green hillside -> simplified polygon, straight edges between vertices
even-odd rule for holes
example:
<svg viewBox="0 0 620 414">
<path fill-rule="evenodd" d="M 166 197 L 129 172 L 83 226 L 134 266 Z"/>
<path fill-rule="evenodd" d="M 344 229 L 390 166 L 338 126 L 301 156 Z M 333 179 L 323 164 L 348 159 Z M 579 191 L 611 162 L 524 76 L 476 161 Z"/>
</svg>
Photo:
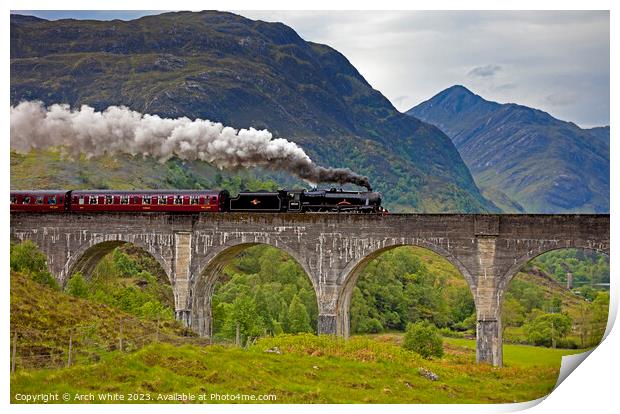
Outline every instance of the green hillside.
<svg viewBox="0 0 620 414">
<path fill-rule="evenodd" d="M 41 100 L 46 103 L 88 104 L 100 110 L 112 105 L 124 105 L 137 111 L 165 116 L 209 119 L 239 128 L 248 127 L 267 128 L 276 136 L 286 137 L 301 145 L 316 162 L 324 166 L 347 167 L 370 177 L 373 186 L 383 193 L 388 207 L 396 211 L 458 212 L 497 211 L 496 207 L 483 197 L 450 139 L 435 127 L 398 112 L 381 93 L 373 89 L 344 56 L 328 46 L 304 41 L 290 28 L 282 24 L 253 21 L 227 12 L 169 13 L 128 21 L 47 20 L 11 14 L 11 104 L 25 100 Z M 153 161 L 136 158 L 122 158 L 118 167 L 129 182 L 140 182 L 136 172 L 149 169 Z M 96 176 L 97 167 L 76 170 L 71 163 L 61 163 L 57 169 L 60 181 L 79 182 L 83 174 Z M 182 167 L 187 175 L 200 176 L 208 167 L 188 162 Z M 101 183 L 108 186 L 128 185 L 121 180 Z M 287 185 L 292 177 L 276 181 L 279 186 Z M 22 187 L 17 180 L 12 187 Z M 15 158 L 14 167 L 22 161 Z"/>
<path fill-rule="evenodd" d="M 63 293 L 46 276 L 45 262 L 32 246 L 15 245 L 11 252 L 11 274 L 11 330 L 15 355 L 15 373 L 11 374 L 11 398 L 14 403 L 16 394 L 69 393 L 72 402 L 89 402 L 75 400 L 75 394 L 92 394 L 98 403 L 98 393 L 140 394 L 140 401 L 170 402 L 178 392 L 206 397 L 206 402 L 253 402 L 213 400 L 215 394 L 275 395 L 275 403 L 493 403 L 528 401 L 549 393 L 556 382 L 561 357 L 578 351 L 507 344 L 504 349 L 505 367 L 500 369 L 475 363 L 475 340 L 464 337 L 443 339 L 444 356 L 440 358 L 425 359 L 401 347 L 402 333 L 392 333 L 355 335 L 349 341 L 309 333 L 256 337 L 244 342 L 245 348 L 228 345 L 210 345 L 162 314 L 142 314 L 133 304 L 140 295 L 126 293 L 139 287 L 151 300 L 166 305 L 166 282 L 159 278 L 160 289 L 150 285 L 150 276 L 159 277 L 158 265 L 131 246 L 124 246 L 102 260 L 94 273 L 94 280 L 83 285 L 75 284 L 75 274 Z M 215 295 L 221 305 L 243 296 L 253 301 L 264 287 L 273 292 L 266 304 L 280 303 L 286 296 L 303 297 L 300 291 L 308 287 L 306 276 L 295 271 L 295 263 L 282 252 L 265 246 L 259 246 L 248 250 L 228 265 Z M 358 284 L 365 290 L 375 290 L 375 299 L 382 301 L 382 292 L 373 288 L 373 274 L 404 261 L 404 267 L 415 267 L 415 274 L 435 273 L 441 282 L 441 294 L 465 287 L 465 282 L 446 261 L 422 249 L 402 248 L 383 258 L 383 262 L 371 264 Z M 568 291 L 562 298 L 568 308 L 581 301 Z M 287 312 L 282 327 L 291 331 L 291 312 Z M 263 311 L 260 305 L 252 315 L 253 320 L 261 320 Z M 558 291 L 554 281 L 543 288 L 556 295 Z M 233 310 L 225 321 L 234 322 L 237 315 Z M 226 340 L 227 330 L 222 328 L 220 340 Z M 437 381 L 428 379 L 429 372 L 438 375 Z M 306 308 L 307 301 L 301 300 L 298 306 Z M 125 297 L 133 300 L 113 300 Z"/>
<path fill-rule="evenodd" d="M 123 155 L 113 157 L 107 156 L 88 159 L 84 157 L 77 159 L 68 157 L 56 150 L 38 150 L 26 155 L 11 152 L 11 189 L 55 189 L 59 188 L 74 189 L 151 189 L 166 188 L 227 189 L 234 193 L 244 189 L 258 190 L 300 185 L 300 181 L 289 176 L 263 171 L 247 170 L 236 173 L 219 170 L 203 162 L 186 162 L 176 159 L 161 163 L 153 159 Z"/>
</svg>

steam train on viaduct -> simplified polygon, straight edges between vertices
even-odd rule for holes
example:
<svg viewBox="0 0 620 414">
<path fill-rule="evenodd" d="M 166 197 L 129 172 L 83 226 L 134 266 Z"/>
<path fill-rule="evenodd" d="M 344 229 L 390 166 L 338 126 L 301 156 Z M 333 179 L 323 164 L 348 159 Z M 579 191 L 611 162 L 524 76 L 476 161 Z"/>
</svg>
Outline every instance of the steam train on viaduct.
<svg viewBox="0 0 620 414">
<path fill-rule="evenodd" d="M 10 212 L 69 212 L 73 213 L 100 212 L 160 212 L 183 213 L 210 212 L 264 212 L 268 213 L 289 212 L 302 213 L 313 212 L 362 213 L 388 213 L 381 205 L 381 195 L 377 192 L 356 192 L 333 188 L 328 190 L 292 190 L 241 192 L 235 197 L 231 197 L 227 190 L 122 190 L 53 190 L 11 191 Z"/>
</svg>

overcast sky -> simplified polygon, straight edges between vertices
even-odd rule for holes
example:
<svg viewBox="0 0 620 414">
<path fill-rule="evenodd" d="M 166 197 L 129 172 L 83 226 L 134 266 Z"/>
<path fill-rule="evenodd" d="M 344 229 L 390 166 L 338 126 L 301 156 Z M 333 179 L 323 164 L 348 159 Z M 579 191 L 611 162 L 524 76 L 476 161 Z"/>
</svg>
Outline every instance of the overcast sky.
<svg viewBox="0 0 620 414">
<path fill-rule="evenodd" d="M 514 102 L 542 109 L 561 119 L 572 121 L 583 127 L 609 125 L 609 49 L 609 13 L 593 11 L 498 11 L 494 12 L 480 11 L 393 11 L 327 12 L 305 11 L 242 11 L 237 13 L 253 19 L 283 22 L 297 31 L 303 39 L 330 45 L 345 55 L 374 88 L 382 92 L 399 110 L 405 111 L 453 84 L 461 84 L 487 99 L 502 102 Z M 42 11 L 21 13 L 52 19 L 64 18 L 129 19 L 159 12 L 148 11 L 98 12 Z"/>
</svg>

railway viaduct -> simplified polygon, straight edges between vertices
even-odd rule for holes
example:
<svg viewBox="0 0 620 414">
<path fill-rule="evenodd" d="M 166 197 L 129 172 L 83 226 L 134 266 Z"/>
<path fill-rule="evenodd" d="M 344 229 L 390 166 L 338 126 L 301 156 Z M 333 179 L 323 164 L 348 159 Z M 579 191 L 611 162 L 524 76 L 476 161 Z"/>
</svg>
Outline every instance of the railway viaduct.
<svg viewBox="0 0 620 414">
<path fill-rule="evenodd" d="M 610 238 L 609 215 L 522 215 L 394 214 L 385 216 L 330 214 L 245 214 L 97 213 L 83 214 L 61 213 L 11 213 L 11 239 L 34 241 L 47 256 L 51 272 L 63 286 L 74 271 L 82 271 L 87 277 L 101 257 L 123 243 L 132 243 L 152 255 L 167 273 L 174 291 L 177 318 L 203 336 L 211 336 L 211 299 L 216 281 L 224 265 L 243 249 L 256 244 L 266 244 L 285 250 L 303 267 L 315 289 L 319 312 L 318 332 L 348 337 L 349 331 L 349 307 L 354 286 L 363 267 L 384 251 L 401 245 L 413 245 L 426 248 L 444 257 L 459 270 L 468 283 L 477 308 L 477 361 L 502 366 L 502 346 L 500 309 L 509 281 L 525 263 L 542 253 L 561 248 L 583 248 L 609 254 Z"/>
</svg>

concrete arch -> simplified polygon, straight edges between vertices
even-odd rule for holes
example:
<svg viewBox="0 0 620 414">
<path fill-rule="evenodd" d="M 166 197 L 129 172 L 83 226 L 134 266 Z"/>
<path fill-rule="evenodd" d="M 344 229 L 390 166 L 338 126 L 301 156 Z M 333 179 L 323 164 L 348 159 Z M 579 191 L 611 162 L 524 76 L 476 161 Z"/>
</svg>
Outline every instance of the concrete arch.
<svg viewBox="0 0 620 414">
<path fill-rule="evenodd" d="M 445 249 L 431 243 L 396 243 L 373 251 L 360 258 L 352 260 L 346 266 L 339 278 L 339 283 L 341 286 L 336 305 L 336 334 L 343 337 L 348 338 L 350 333 L 350 323 L 349 312 L 353 290 L 362 271 L 370 262 L 382 254 L 390 250 L 400 247 L 407 246 L 423 248 L 437 254 L 445 259 L 455 267 L 466 280 L 472 295 L 475 301 L 476 296 L 474 279 L 469 271 L 458 259 Z"/>
<path fill-rule="evenodd" d="M 537 257 L 549 252 L 559 250 L 574 249 L 578 249 L 596 252 L 610 256 L 609 249 L 600 248 L 589 244 L 587 245 L 576 244 L 569 246 L 559 246 L 555 245 L 549 246 L 542 246 L 536 249 L 530 250 L 518 258 L 515 259 L 514 262 L 507 270 L 500 279 L 497 290 L 500 295 L 499 310 L 501 313 L 501 305 L 505 296 L 506 289 L 507 289 L 510 282 L 519 271 L 529 262 Z"/>
<path fill-rule="evenodd" d="M 66 262 L 62 271 L 60 283 L 63 287 L 73 273 L 79 271 L 88 277 L 103 257 L 110 253 L 116 248 L 126 244 L 131 244 L 141 249 L 155 259 L 160 265 L 164 271 L 170 283 L 173 284 L 171 277 L 170 264 L 163 257 L 160 253 L 152 249 L 150 245 L 143 243 L 136 239 L 132 240 L 121 238 L 119 239 L 105 240 L 82 244 L 75 252 L 74 250 Z"/>
<path fill-rule="evenodd" d="M 201 336 L 212 337 L 212 313 L 211 304 L 216 282 L 219 278 L 223 267 L 240 253 L 250 247 L 261 245 L 269 246 L 285 252 L 295 260 L 302 268 L 310 281 L 314 291 L 318 309 L 321 310 L 317 286 L 307 263 L 303 258 L 300 253 L 279 242 L 249 242 L 238 239 L 232 239 L 215 249 L 206 256 L 197 267 L 190 292 L 191 311 L 189 317 L 190 327 Z"/>
</svg>

